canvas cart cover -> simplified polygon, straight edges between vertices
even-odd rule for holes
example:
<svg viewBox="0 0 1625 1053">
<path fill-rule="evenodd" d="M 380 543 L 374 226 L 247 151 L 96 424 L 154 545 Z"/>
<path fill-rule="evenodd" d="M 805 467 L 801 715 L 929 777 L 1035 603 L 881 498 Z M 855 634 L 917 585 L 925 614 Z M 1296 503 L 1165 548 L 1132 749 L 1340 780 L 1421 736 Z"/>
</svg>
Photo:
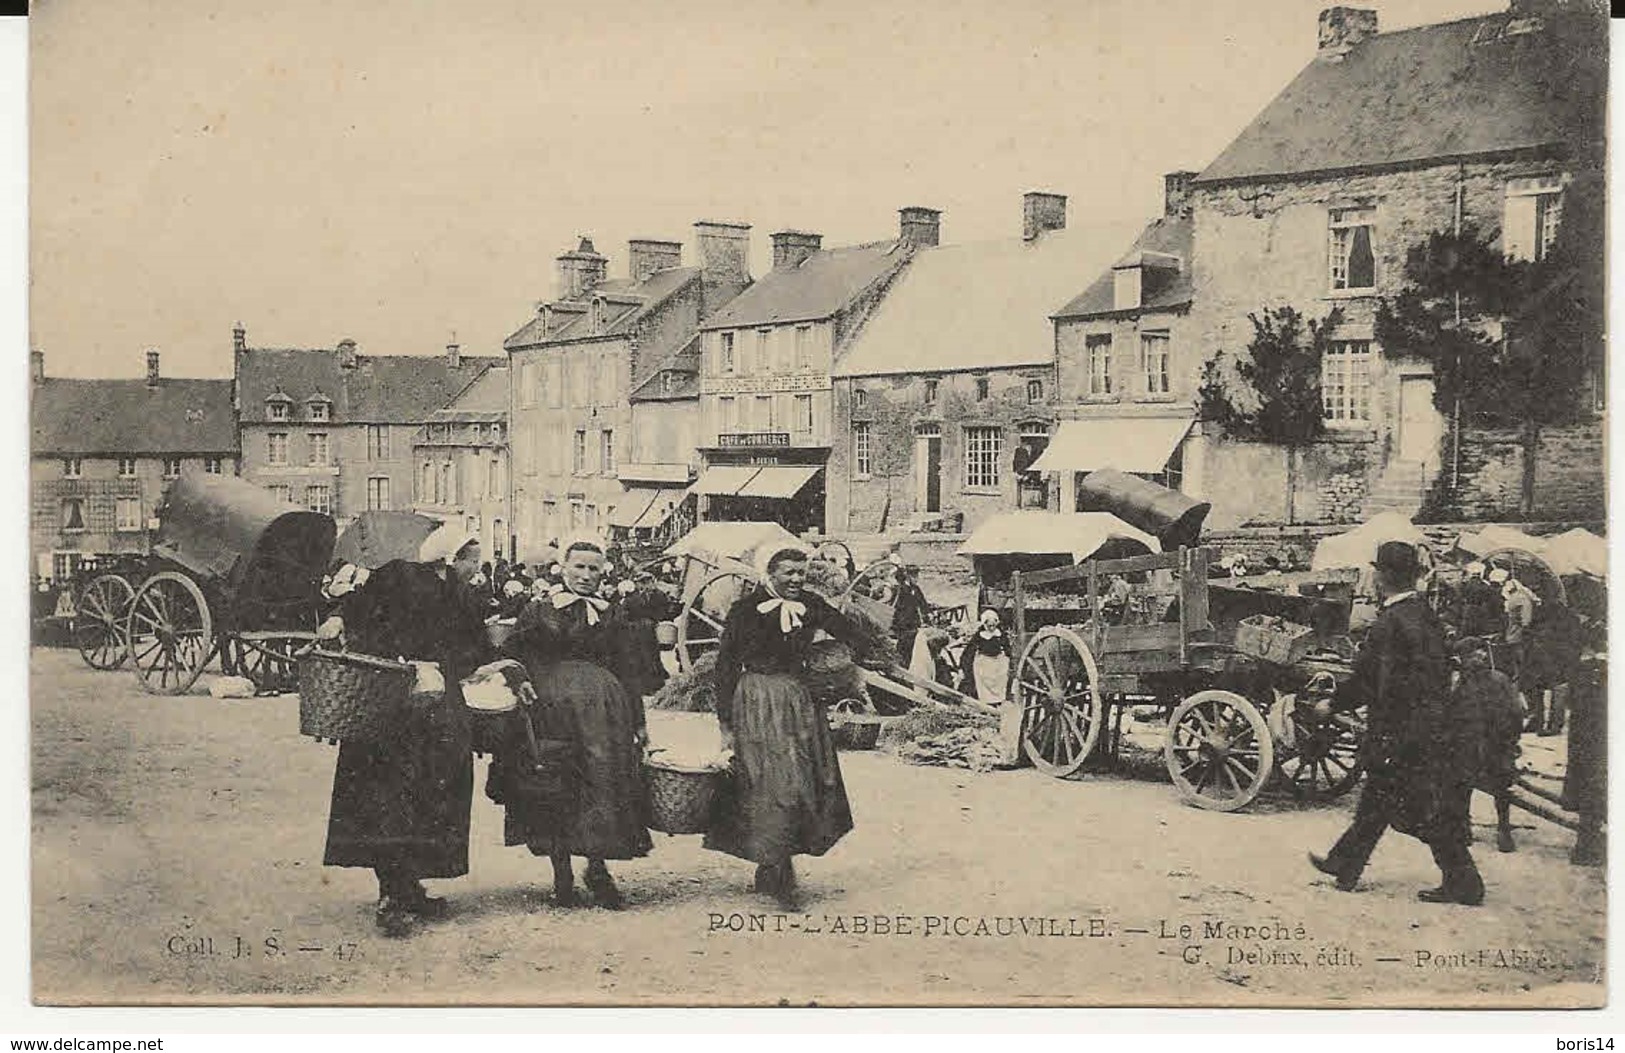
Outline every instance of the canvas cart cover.
<svg viewBox="0 0 1625 1053">
<path fill-rule="evenodd" d="M 1132 542 L 1151 552 L 1161 551 L 1160 543 L 1154 536 L 1133 526 L 1113 514 L 1102 512 L 1058 513 L 1035 510 L 1003 513 L 983 523 L 959 549 L 957 554 L 966 556 L 1033 555 L 1069 554 L 1077 563 L 1089 559 L 1110 542 Z"/>
<path fill-rule="evenodd" d="M 1547 562 L 1558 575 L 1588 574 L 1599 579 L 1606 578 L 1608 566 L 1608 550 L 1606 540 L 1584 529 L 1576 528 L 1546 540 L 1544 555 Z"/>
<path fill-rule="evenodd" d="M 1195 545 L 1211 503 L 1195 501 L 1181 492 L 1114 469 L 1103 469 L 1091 473 L 1079 482 L 1077 492 L 1080 507 L 1082 511 L 1111 513 L 1126 522 L 1157 537 L 1165 550 Z"/>
<path fill-rule="evenodd" d="M 1543 555 L 1547 543 L 1545 539 L 1539 538 L 1512 527 L 1491 525 L 1476 533 L 1464 533 L 1457 539 L 1457 548 L 1476 556 L 1483 556 L 1497 550 L 1508 549 L 1518 549 L 1536 555 Z"/>
<path fill-rule="evenodd" d="M 234 587 L 242 582 L 255 562 L 288 566 L 293 571 L 319 579 L 333 551 L 336 528 L 331 517 L 300 508 L 239 477 L 192 472 L 173 482 L 159 511 L 160 524 L 154 553 L 183 567 L 203 581 Z"/>
<path fill-rule="evenodd" d="M 1311 569 L 1317 571 L 1344 568 L 1356 568 L 1364 571 L 1375 559 L 1377 549 L 1383 542 L 1400 541 L 1424 547 L 1428 544 L 1425 535 L 1407 518 L 1398 512 L 1385 512 L 1378 515 L 1350 531 L 1322 539 L 1318 542 L 1311 560 Z"/>
<path fill-rule="evenodd" d="M 731 558 L 754 566 L 760 547 L 771 545 L 794 545 L 799 543 L 797 538 L 778 523 L 770 522 L 711 522 L 700 524 L 665 551 L 668 556 L 693 555 L 707 559 L 714 563 L 723 558 Z"/>
<path fill-rule="evenodd" d="M 416 558 L 423 541 L 442 524 L 432 518 L 408 511 L 363 511 L 343 532 L 333 550 L 333 558 L 372 570 L 396 560 L 408 560 Z"/>
</svg>

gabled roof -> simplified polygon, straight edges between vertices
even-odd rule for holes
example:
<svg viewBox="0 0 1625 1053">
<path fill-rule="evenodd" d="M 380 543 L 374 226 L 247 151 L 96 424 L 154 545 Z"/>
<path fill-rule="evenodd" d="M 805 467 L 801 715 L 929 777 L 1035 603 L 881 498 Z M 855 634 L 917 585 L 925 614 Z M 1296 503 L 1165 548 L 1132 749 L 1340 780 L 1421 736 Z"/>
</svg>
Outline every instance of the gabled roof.
<svg viewBox="0 0 1625 1053">
<path fill-rule="evenodd" d="M 902 241 L 894 240 L 814 252 L 798 265 L 773 269 L 701 324 L 703 330 L 745 327 L 827 319 L 843 310 L 860 294 L 907 260 L 907 249 Z"/>
<path fill-rule="evenodd" d="M 679 350 L 667 356 L 652 367 L 646 377 L 640 383 L 635 383 L 630 393 L 630 401 L 666 401 L 698 398 L 699 392 L 700 352 L 700 335 L 696 332 L 690 341 Z M 663 388 L 661 376 L 668 373 L 675 377 L 671 389 Z"/>
<path fill-rule="evenodd" d="M 507 365 L 499 365 L 486 370 L 470 383 L 447 405 L 436 410 L 429 419 L 434 422 L 498 422 L 507 420 L 510 407 L 509 371 Z"/>
<path fill-rule="evenodd" d="M 232 454 L 238 446 L 232 402 L 232 380 L 162 378 L 155 387 L 142 380 L 90 380 L 47 378 L 33 386 L 31 409 L 31 451 L 34 456 L 89 455 L 175 455 Z"/>
<path fill-rule="evenodd" d="M 1190 262 L 1191 258 L 1193 222 L 1189 217 L 1165 217 L 1154 221 L 1139 235 L 1129 252 L 1113 266 L 1131 265 L 1138 260 L 1151 265 L 1142 284 L 1142 305 L 1135 310 L 1143 311 L 1175 308 L 1189 303 L 1191 299 Z M 1114 271 L 1108 268 L 1087 289 L 1053 314 L 1054 319 L 1079 318 L 1116 313 Z M 1155 266 L 1160 257 L 1175 257 L 1181 262 L 1177 271 Z"/>
<path fill-rule="evenodd" d="M 1431 160 L 1512 153 L 1602 141 L 1606 94 L 1607 30 L 1604 20 L 1584 14 L 1550 14 L 1531 21 L 1504 13 L 1374 35 L 1334 62 L 1318 55 L 1196 179 L 1198 183 L 1250 180 L 1274 176 L 1423 163 Z"/>
<path fill-rule="evenodd" d="M 598 285 L 579 303 L 560 304 L 560 309 L 570 313 L 554 333 L 543 335 L 543 320 L 538 314 L 506 339 L 503 346 L 508 351 L 579 339 L 612 337 L 629 334 L 641 320 L 702 275 L 699 267 L 678 267 L 657 271 L 641 282 L 628 278 L 606 280 Z M 587 306 L 595 295 L 604 298 L 604 325 L 601 332 L 594 333 L 591 328 L 591 313 Z"/>
<path fill-rule="evenodd" d="M 319 391 L 332 401 L 331 423 L 367 422 L 394 423 L 419 423 L 447 404 L 472 381 L 490 367 L 504 363 L 503 359 L 463 355 L 458 368 L 452 369 L 446 356 L 379 356 L 358 354 L 353 369 L 342 368 L 336 351 L 321 349 L 251 348 L 237 353 L 236 365 L 242 421 L 249 424 L 269 422 L 265 399 L 279 390 L 300 404 Z"/>
<path fill-rule="evenodd" d="M 1030 242 L 1021 238 L 919 249 L 832 371 L 835 377 L 944 372 L 1043 365 L 1054 361 L 1054 329 L 1048 317 L 1055 306 L 1113 263 L 1137 226 L 1117 221 L 1048 232 Z"/>
</svg>

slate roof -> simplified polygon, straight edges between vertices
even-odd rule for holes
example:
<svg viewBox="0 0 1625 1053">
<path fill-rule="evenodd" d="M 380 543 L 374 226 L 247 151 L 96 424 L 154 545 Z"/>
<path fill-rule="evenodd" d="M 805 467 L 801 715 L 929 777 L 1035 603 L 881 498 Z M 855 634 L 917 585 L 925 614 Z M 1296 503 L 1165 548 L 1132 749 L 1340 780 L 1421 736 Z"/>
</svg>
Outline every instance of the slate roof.
<svg viewBox="0 0 1625 1053">
<path fill-rule="evenodd" d="M 701 324 L 702 331 L 819 320 L 834 316 L 865 290 L 906 260 L 906 248 L 900 240 L 893 240 L 819 251 L 795 266 L 771 270 Z"/>
<path fill-rule="evenodd" d="M 671 354 L 650 368 L 648 375 L 641 382 L 634 384 L 630 394 L 630 401 L 667 401 L 697 398 L 699 393 L 700 351 L 700 336 L 697 332 L 692 339 L 679 350 Z M 659 382 L 661 373 L 672 372 L 677 378 L 670 390 L 663 389 Z"/>
<path fill-rule="evenodd" d="M 238 447 L 230 380 L 165 378 L 150 388 L 145 380 L 94 380 L 47 378 L 33 387 L 31 410 L 31 451 L 34 456 L 69 455 L 174 455 L 233 454 Z"/>
<path fill-rule="evenodd" d="M 1142 305 L 1139 311 L 1177 308 L 1190 303 L 1192 294 L 1190 265 L 1193 240 L 1193 221 L 1188 217 L 1165 217 L 1149 224 L 1118 264 L 1128 262 L 1144 253 L 1158 253 L 1179 257 L 1181 265 L 1177 272 L 1162 268 L 1148 268 L 1142 281 Z M 1107 269 L 1088 288 L 1053 314 L 1054 319 L 1080 318 L 1116 313 L 1113 270 Z"/>
<path fill-rule="evenodd" d="M 484 422 L 499 422 L 507 419 L 510 409 L 510 375 L 507 365 L 498 365 L 487 369 L 471 382 L 447 405 L 436 410 L 429 418 L 433 421 Z"/>
<path fill-rule="evenodd" d="M 243 424 L 271 423 L 265 399 L 278 389 L 292 398 L 297 407 L 318 390 L 331 400 L 331 423 L 412 423 L 424 421 L 448 403 L 491 366 L 506 364 L 504 359 L 463 355 L 458 369 L 453 370 L 445 356 L 382 356 L 358 354 L 353 369 L 342 368 L 335 350 L 318 349 L 251 348 L 235 356 Z"/>
<path fill-rule="evenodd" d="M 543 336 L 541 315 L 534 317 L 504 341 L 504 349 L 513 350 L 576 339 L 622 335 L 630 332 L 643 317 L 694 281 L 699 280 L 703 271 L 697 267 L 676 267 L 656 272 L 640 283 L 629 278 L 609 279 L 596 286 L 589 295 L 602 295 L 605 299 L 605 322 L 602 333 L 591 332 L 590 311 L 583 309 L 552 334 Z"/>
<path fill-rule="evenodd" d="M 1195 180 L 1199 183 L 1252 180 L 1266 177 L 1418 163 L 1436 159 L 1499 154 L 1602 141 L 1606 90 L 1607 28 L 1603 20 L 1583 13 L 1544 16 L 1532 22 L 1503 13 L 1375 35 L 1351 49 L 1340 61 L 1313 60 Z"/>
<path fill-rule="evenodd" d="M 1048 232 L 1031 242 L 1020 238 L 919 249 L 831 372 L 835 377 L 944 372 L 1043 365 L 1053 362 L 1055 344 L 1050 312 L 1113 263 L 1134 234 L 1138 224 L 1114 221 Z"/>
</svg>

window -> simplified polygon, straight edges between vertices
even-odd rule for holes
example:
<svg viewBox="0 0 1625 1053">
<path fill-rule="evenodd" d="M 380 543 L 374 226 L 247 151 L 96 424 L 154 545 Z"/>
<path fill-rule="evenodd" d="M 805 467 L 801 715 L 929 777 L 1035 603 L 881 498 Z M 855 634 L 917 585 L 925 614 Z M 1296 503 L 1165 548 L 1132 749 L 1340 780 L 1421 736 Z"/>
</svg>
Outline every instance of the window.
<svg viewBox="0 0 1625 1053">
<path fill-rule="evenodd" d="M 309 420 L 316 422 L 327 422 L 330 418 L 330 406 L 325 402 L 317 401 L 309 404 L 308 408 Z"/>
<path fill-rule="evenodd" d="M 288 465 L 288 434 L 284 432 L 272 432 L 267 434 L 267 462 L 271 465 Z"/>
<path fill-rule="evenodd" d="M 602 334 L 605 324 L 605 305 L 603 299 L 596 298 L 591 302 L 589 322 L 591 332 L 595 334 Z"/>
<path fill-rule="evenodd" d="M 1356 290 L 1371 289 L 1375 287 L 1374 272 L 1373 225 L 1375 217 L 1374 207 L 1334 209 L 1330 211 L 1330 281 L 1332 290 Z"/>
<path fill-rule="evenodd" d="M 585 407 L 589 405 L 591 392 L 591 377 L 590 373 L 593 359 L 590 357 L 578 358 L 576 364 L 568 371 L 571 389 L 570 405 L 576 407 Z"/>
<path fill-rule="evenodd" d="M 326 484 L 313 484 L 305 487 L 305 507 L 311 511 L 330 515 L 332 511 L 331 494 L 331 487 Z"/>
<path fill-rule="evenodd" d="M 390 486 L 391 480 L 387 477 L 370 477 L 367 482 L 367 509 L 374 511 L 386 511 L 391 509 L 391 497 Z"/>
<path fill-rule="evenodd" d="M 1088 394 L 1094 396 L 1103 396 L 1112 394 L 1112 369 L 1111 365 L 1112 339 L 1111 334 L 1091 334 L 1086 336 L 1085 342 L 1088 370 Z"/>
<path fill-rule="evenodd" d="M 64 531 L 84 531 L 86 527 L 83 499 L 77 498 L 69 498 L 62 501 L 62 522 Z"/>
<path fill-rule="evenodd" d="M 503 425 L 500 423 L 493 423 L 490 427 L 490 441 L 492 445 L 501 445 L 503 442 Z"/>
<path fill-rule="evenodd" d="M 435 478 L 434 467 L 430 461 L 425 460 L 420 466 L 418 475 L 417 498 L 420 503 L 432 503 L 434 499 L 434 488 Z"/>
<path fill-rule="evenodd" d="M 64 478 L 71 479 L 78 479 L 82 477 L 82 459 L 76 457 L 63 459 L 63 472 Z"/>
<path fill-rule="evenodd" d="M 1371 420 L 1371 379 L 1372 355 L 1369 341 L 1334 342 L 1323 354 L 1321 379 L 1324 419 L 1331 424 L 1363 423 Z"/>
<path fill-rule="evenodd" d="M 543 366 L 546 383 L 545 390 L 546 404 L 552 408 L 560 408 L 563 404 L 564 392 L 564 372 L 562 358 L 551 358 Z"/>
<path fill-rule="evenodd" d="M 1043 399 L 1043 384 L 1042 380 L 1036 379 L 1031 379 L 1026 382 L 1027 401 L 1029 404 L 1041 402 Z"/>
<path fill-rule="evenodd" d="M 864 411 L 867 407 L 867 393 L 862 389 L 853 389 L 852 402 L 854 411 Z"/>
<path fill-rule="evenodd" d="M 721 333 L 720 340 L 719 372 L 723 374 L 731 374 L 735 372 L 735 338 L 732 332 Z"/>
<path fill-rule="evenodd" d="M 219 457 L 209 457 L 204 459 L 204 469 L 207 474 L 219 475 L 223 473 L 223 459 Z"/>
<path fill-rule="evenodd" d="M 586 430 L 575 430 L 574 435 L 572 470 L 572 474 L 580 476 L 586 474 Z"/>
<path fill-rule="evenodd" d="M 308 433 L 309 455 L 308 463 L 312 466 L 326 466 L 331 463 L 328 433 L 323 432 Z"/>
<path fill-rule="evenodd" d="M 601 443 L 600 470 L 602 474 L 610 475 L 614 474 L 616 467 L 614 447 L 614 432 L 610 429 L 603 429 L 601 433 Z"/>
<path fill-rule="evenodd" d="M 556 536 L 559 532 L 557 520 L 557 502 L 552 500 L 545 500 L 542 505 L 543 526 L 542 531 L 546 536 Z"/>
<path fill-rule="evenodd" d="M 1144 379 L 1144 390 L 1147 395 L 1164 395 L 1170 393 L 1169 358 L 1169 334 L 1165 333 L 1143 333 L 1140 338 L 1142 371 Z"/>
<path fill-rule="evenodd" d="M 84 561 L 82 553 L 72 552 L 58 552 L 53 554 L 52 558 L 53 580 L 61 582 L 75 575 Z"/>
<path fill-rule="evenodd" d="M 134 532 L 142 529 L 141 503 L 139 498 L 121 497 L 116 500 L 115 511 L 115 529 L 120 532 Z"/>
<path fill-rule="evenodd" d="M 872 470 L 870 436 L 870 425 L 866 422 L 852 424 L 854 468 L 857 476 L 866 477 L 870 475 Z"/>
<path fill-rule="evenodd" d="M 182 468 L 182 461 L 178 458 L 164 458 L 163 463 L 163 476 L 167 479 L 172 479 L 176 478 L 181 474 Z"/>
<path fill-rule="evenodd" d="M 1542 176 L 1509 180 L 1507 185 L 1503 231 L 1503 250 L 1508 259 L 1532 261 L 1544 259 L 1554 245 L 1562 211 L 1562 184 L 1559 176 Z"/>
<path fill-rule="evenodd" d="M 996 427 L 977 426 L 965 428 L 965 487 L 969 489 L 994 489 L 1000 485 L 999 461 L 1002 450 L 1002 430 Z"/>
<path fill-rule="evenodd" d="M 762 373 L 772 372 L 773 366 L 769 356 L 769 343 L 772 330 L 763 328 L 756 331 L 755 336 L 755 371 Z"/>
<path fill-rule="evenodd" d="M 1018 445 L 1014 455 L 1013 467 L 1018 471 L 1027 471 L 1030 467 L 1048 447 L 1050 427 L 1047 422 L 1030 421 L 1018 425 Z"/>
<path fill-rule="evenodd" d="M 134 478 L 136 474 L 137 462 L 135 458 L 122 457 L 118 459 L 118 474 L 120 478 Z"/>
<path fill-rule="evenodd" d="M 811 367 L 811 347 L 812 327 L 808 325 L 796 326 L 794 343 L 795 351 L 795 369 L 804 370 Z"/>
<path fill-rule="evenodd" d="M 939 384 L 939 380 L 935 378 L 926 378 L 923 383 L 923 400 L 925 405 L 930 406 L 934 405 L 938 402 Z"/>
<path fill-rule="evenodd" d="M 286 484 L 275 484 L 267 488 L 277 499 L 285 503 L 292 503 L 293 498 L 291 486 Z"/>
<path fill-rule="evenodd" d="M 367 425 L 367 456 L 369 461 L 380 461 L 390 459 L 390 442 L 389 429 L 387 425 Z"/>
<path fill-rule="evenodd" d="M 480 533 L 482 529 L 482 517 L 478 514 L 473 514 L 465 517 L 465 530 L 469 533 L 477 537 Z"/>
<path fill-rule="evenodd" d="M 978 401 L 986 401 L 989 396 L 989 379 L 986 377 L 976 377 L 974 383 L 975 399 Z"/>
<path fill-rule="evenodd" d="M 581 530 L 583 521 L 583 502 L 576 500 L 570 501 L 569 530 L 573 533 Z"/>
<path fill-rule="evenodd" d="M 583 523 L 582 528 L 585 532 L 590 533 L 595 532 L 597 528 L 597 506 L 593 504 L 588 504 L 584 506 L 583 515 Z"/>
<path fill-rule="evenodd" d="M 289 419 L 290 405 L 284 401 L 277 400 L 268 403 L 268 411 L 269 419 L 273 421 L 285 421 Z"/>
<path fill-rule="evenodd" d="M 487 469 L 486 492 L 488 497 L 495 498 L 503 496 L 504 488 L 500 460 L 496 458 L 491 458 L 488 463 Z"/>
<path fill-rule="evenodd" d="M 794 400 L 794 415 L 792 419 L 792 427 L 795 432 L 809 435 L 813 430 L 813 408 L 811 395 L 795 395 Z"/>
<path fill-rule="evenodd" d="M 771 396 L 759 395 L 753 399 L 753 425 L 756 430 L 763 431 L 769 431 L 774 427 L 773 408 L 773 400 Z"/>
<path fill-rule="evenodd" d="M 732 396 L 723 396 L 718 400 L 719 432 L 732 432 L 737 430 L 739 422 L 739 415 L 737 399 Z"/>
<path fill-rule="evenodd" d="M 661 382 L 660 386 L 662 395 L 671 395 L 675 393 L 678 386 L 678 374 L 670 371 L 666 371 L 661 374 Z"/>
<path fill-rule="evenodd" d="M 533 408 L 537 403 L 537 384 L 538 370 L 535 362 L 527 361 L 520 368 L 520 382 L 519 387 L 520 403 L 523 408 Z"/>
</svg>

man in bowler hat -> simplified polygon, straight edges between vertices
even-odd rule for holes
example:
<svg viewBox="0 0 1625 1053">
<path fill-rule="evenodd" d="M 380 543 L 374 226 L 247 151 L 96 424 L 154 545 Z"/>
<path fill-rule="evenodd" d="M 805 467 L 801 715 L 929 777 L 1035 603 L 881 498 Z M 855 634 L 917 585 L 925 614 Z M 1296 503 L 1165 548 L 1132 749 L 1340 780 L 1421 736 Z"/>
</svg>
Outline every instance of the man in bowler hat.
<svg viewBox="0 0 1625 1053">
<path fill-rule="evenodd" d="M 1368 728 L 1363 748 L 1367 776 L 1351 825 L 1325 857 L 1309 853 L 1312 866 L 1335 877 L 1338 890 L 1353 891 L 1377 843 L 1389 826 L 1427 842 L 1442 873 L 1440 886 L 1417 893 L 1422 902 L 1476 905 L 1483 901 L 1485 887 L 1469 852 L 1471 837 L 1468 810 L 1473 783 L 1454 774 L 1463 767 L 1454 754 L 1470 745 L 1456 741 L 1463 733 L 1448 711 L 1450 679 L 1449 659 L 1442 624 L 1415 585 L 1423 570 L 1415 547 L 1399 541 L 1379 545 L 1374 564 L 1380 610 L 1354 663 L 1353 674 L 1338 690 L 1337 703 L 1344 706 L 1368 705 Z"/>
</svg>

